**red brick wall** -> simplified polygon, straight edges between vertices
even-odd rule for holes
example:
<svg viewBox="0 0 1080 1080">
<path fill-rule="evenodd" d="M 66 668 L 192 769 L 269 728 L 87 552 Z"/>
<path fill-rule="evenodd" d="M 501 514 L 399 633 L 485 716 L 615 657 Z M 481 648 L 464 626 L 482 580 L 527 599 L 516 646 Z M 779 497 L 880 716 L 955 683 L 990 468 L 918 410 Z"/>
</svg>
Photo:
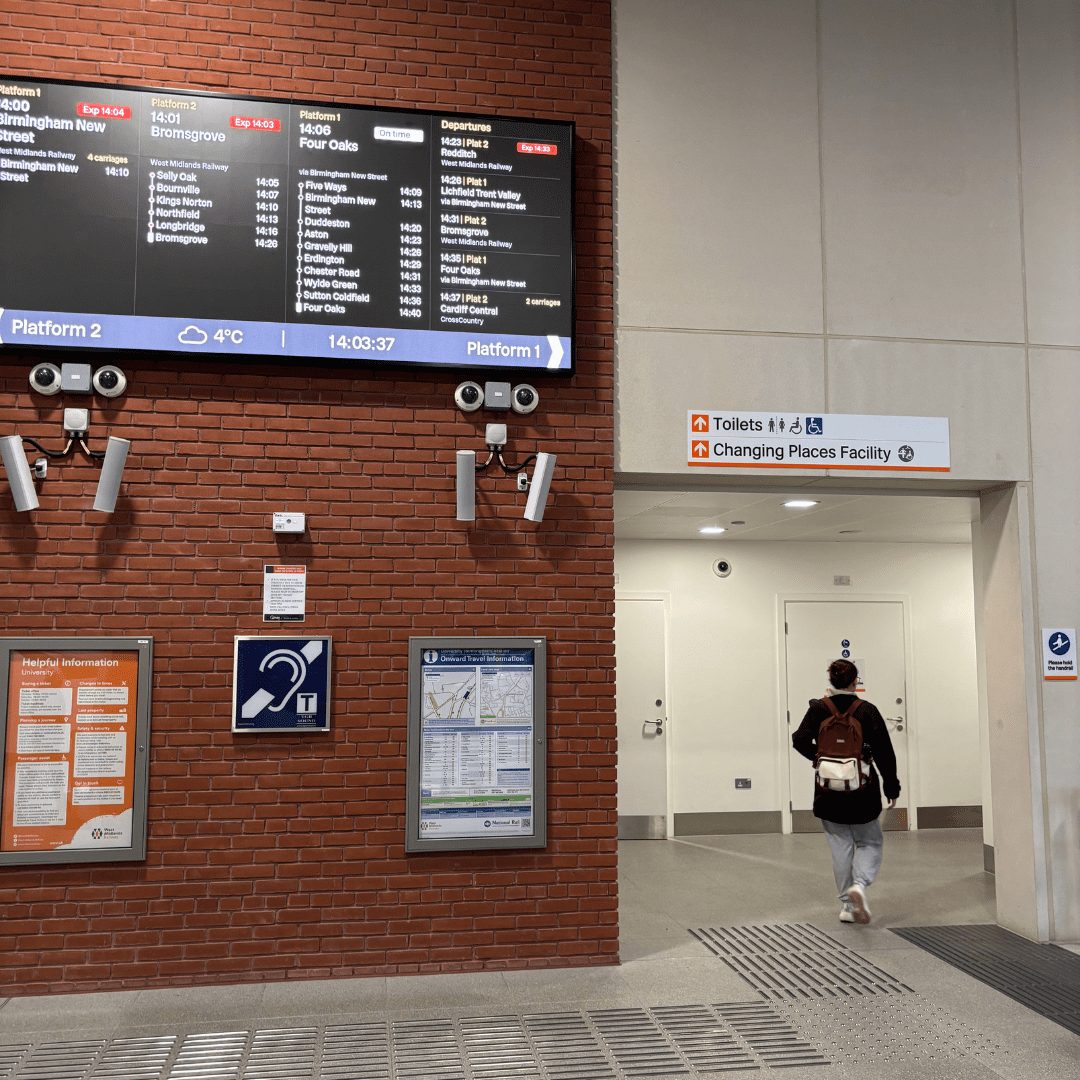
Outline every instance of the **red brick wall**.
<svg viewBox="0 0 1080 1080">
<path fill-rule="evenodd" d="M 519 7 L 420 0 L 361 4 L 260 0 L 258 5 L 140 0 L 2 0 L 0 71 L 22 74 L 568 118 L 577 121 L 578 373 L 572 380 L 537 379 L 543 401 L 534 415 L 510 418 L 510 457 L 542 448 L 559 456 L 544 523 L 527 523 L 511 476 L 480 479 L 475 528 L 454 521 L 453 455 L 457 447 L 482 448 L 483 413 L 467 417 L 452 405 L 452 374 L 195 366 L 116 358 L 131 380 L 124 398 L 92 400 L 91 445 L 114 433 L 134 441 L 116 512 L 109 518 L 91 511 L 96 469 L 80 457 L 51 467 L 37 512 L 19 515 L 0 484 L 0 608 L 4 635 L 153 635 L 156 655 L 147 863 L 0 870 L 0 993 L 488 968 L 609 963 L 617 961 L 612 535 L 613 401 L 609 4 L 598 0 L 528 0 Z M 549 640 L 549 845 L 543 852 L 407 856 L 403 849 L 407 639 L 411 634 L 546 634 Z M 331 735 L 233 737 L 228 720 L 233 635 L 261 632 L 261 565 L 266 559 L 304 561 L 309 568 L 309 613 L 302 632 L 334 634 L 335 696 Z M 38 357 L 2 356 L 0 429 L 58 443 L 62 403 L 30 393 L 25 375 Z M 274 540 L 268 518 L 286 505 L 309 514 L 309 533 L 297 540 Z"/>
</svg>

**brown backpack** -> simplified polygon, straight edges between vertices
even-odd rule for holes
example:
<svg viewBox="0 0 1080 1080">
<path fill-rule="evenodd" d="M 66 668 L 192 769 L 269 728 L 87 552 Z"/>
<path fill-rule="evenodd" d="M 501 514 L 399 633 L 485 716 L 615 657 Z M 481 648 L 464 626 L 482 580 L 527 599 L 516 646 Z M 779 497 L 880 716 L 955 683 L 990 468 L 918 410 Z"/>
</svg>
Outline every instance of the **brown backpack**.
<svg viewBox="0 0 1080 1080">
<path fill-rule="evenodd" d="M 830 698 L 823 698 L 822 702 L 831 714 L 820 725 L 817 740 L 817 755 L 815 759 L 816 782 L 821 787 L 836 791 L 854 791 L 865 787 L 869 781 L 870 764 L 863 754 L 863 734 L 861 724 L 853 715 L 862 702 L 857 699 L 841 714 Z"/>
</svg>

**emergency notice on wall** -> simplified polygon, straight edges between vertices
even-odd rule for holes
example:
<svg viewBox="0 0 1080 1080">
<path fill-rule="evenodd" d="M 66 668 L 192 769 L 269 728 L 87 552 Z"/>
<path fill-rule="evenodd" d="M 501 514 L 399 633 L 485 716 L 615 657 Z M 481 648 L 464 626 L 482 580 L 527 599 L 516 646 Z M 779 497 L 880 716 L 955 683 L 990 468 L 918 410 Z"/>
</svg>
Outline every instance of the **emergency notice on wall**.
<svg viewBox="0 0 1080 1080">
<path fill-rule="evenodd" d="M 945 472 L 950 470 L 949 422 L 947 418 L 782 412 L 735 412 L 700 409 L 688 411 L 687 445 L 689 466 L 767 468 Z"/>
<path fill-rule="evenodd" d="M 13 651 L 8 653 L 8 690 L 0 851 L 14 852 L 117 847 L 132 846 L 136 730 L 140 655 L 132 650 Z"/>
</svg>

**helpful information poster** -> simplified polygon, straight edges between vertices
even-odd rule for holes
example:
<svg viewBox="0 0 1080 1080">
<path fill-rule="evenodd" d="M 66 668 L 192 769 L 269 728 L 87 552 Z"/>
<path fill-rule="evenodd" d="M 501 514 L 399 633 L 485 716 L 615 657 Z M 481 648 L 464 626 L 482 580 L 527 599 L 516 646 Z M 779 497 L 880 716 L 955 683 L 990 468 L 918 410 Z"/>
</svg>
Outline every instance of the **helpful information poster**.
<svg viewBox="0 0 1080 1080">
<path fill-rule="evenodd" d="M 38 851 L 131 846 L 132 831 L 139 655 L 132 651 L 12 651 L 9 655 L 7 720 L 0 851 Z"/>
</svg>

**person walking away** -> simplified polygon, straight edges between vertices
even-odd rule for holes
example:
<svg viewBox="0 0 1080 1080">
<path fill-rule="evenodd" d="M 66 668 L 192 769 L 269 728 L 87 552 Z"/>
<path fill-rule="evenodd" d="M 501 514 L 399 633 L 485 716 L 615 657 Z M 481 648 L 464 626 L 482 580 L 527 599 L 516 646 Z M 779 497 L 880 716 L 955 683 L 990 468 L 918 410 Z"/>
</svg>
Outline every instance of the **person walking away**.
<svg viewBox="0 0 1080 1080">
<path fill-rule="evenodd" d="M 829 687 L 821 700 L 813 699 L 791 743 L 796 751 L 815 763 L 814 815 L 820 819 L 831 850 L 835 880 L 842 906 L 839 917 L 841 922 L 867 924 L 872 919 L 866 892 L 880 871 L 884 839 L 879 819 L 882 809 L 882 787 L 891 809 L 902 791 L 897 776 L 895 755 L 885 722 L 876 707 L 855 694 L 859 671 L 849 660 L 835 660 L 828 668 Z"/>
</svg>

